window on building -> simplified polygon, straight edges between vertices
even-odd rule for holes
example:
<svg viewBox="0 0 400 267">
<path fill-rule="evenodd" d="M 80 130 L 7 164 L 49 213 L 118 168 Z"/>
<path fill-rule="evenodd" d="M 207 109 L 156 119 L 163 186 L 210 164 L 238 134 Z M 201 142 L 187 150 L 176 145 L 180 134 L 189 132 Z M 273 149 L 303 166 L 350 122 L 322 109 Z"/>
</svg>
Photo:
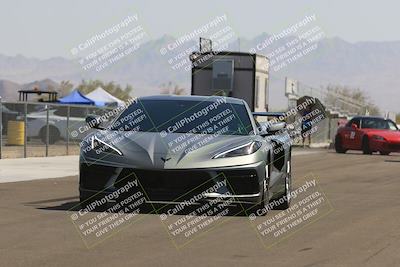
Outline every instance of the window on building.
<svg viewBox="0 0 400 267">
<path fill-rule="evenodd" d="M 213 74 L 212 75 L 213 79 L 212 82 L 212 86 L 214 91 L 224 91 L 227 96 L 232 90 L 233 84 L 233 76 L 234 64 L 233 60 L 217 60 L 213 62 L 212 70 Z"/>
</svg>

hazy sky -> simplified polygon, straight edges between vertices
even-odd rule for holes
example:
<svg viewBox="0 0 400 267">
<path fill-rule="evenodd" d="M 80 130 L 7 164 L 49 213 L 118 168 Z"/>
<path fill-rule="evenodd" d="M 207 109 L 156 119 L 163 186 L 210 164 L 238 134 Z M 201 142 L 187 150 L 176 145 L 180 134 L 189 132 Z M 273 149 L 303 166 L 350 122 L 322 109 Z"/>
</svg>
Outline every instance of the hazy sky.
<svg viewBox="0 0 400 267">
<path fill-rule="evenodd" d="M 306 15 L 316 14 L 318 23 L 323 29 L 328 37 L 337 36 L 351 42 L 362 41 L 377 41 L 400 40 L 400 2 L 395 0 L 365 1 L 337 0 L 333 1 L 313 0 L 287 0 L 273 1 L 201 0 L 197 1 L 183 0 L 144 1 L 67 0 L 0 0 L 0 54 L 11 55 L 20 54 L 42 58 L 56 56 L 71 57 L 70 49 L 76 45 L 94 34 L 107 28 L 129 15 L 138 14 L 139 19 L 146 29 L 151 38 L 157 38 L 165 34 L 176 36 L 189 32 L 218 15 L 226 14 L 230 24 L 238 36 L 251 38 L 264 32 L 271 33 L 277 33 L 286 27 L 300 20 Z"/>
</svg>

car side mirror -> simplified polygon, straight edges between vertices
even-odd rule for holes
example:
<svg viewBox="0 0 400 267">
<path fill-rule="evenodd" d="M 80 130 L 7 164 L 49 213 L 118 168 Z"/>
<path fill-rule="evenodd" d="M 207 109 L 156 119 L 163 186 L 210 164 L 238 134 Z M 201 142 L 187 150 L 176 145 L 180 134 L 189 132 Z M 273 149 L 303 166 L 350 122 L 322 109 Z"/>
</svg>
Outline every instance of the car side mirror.
<svg viewBox="0 0 400 267">
<path fill-rule="evenodd" d="M 259 135 L 264 136 L 268 135 L 268 123 L 266 122 L 260 122 L 259 125 L 258 129 Z"/>
<path fill-rule="evenodd" d="M 259 134 L 262 136 L 272 135 L 286 128 L 286 123 L 284 122 L 271 123 L 265 122 L 261 122 L 260 125 L 259 129 L 260 129 Z"/>
<path fill-rule="evenodd" d="M 267 129 L 269 133 L 274 134 L 284 129 L 285 129 L 286 125 L 286 122 L 278 122 L 273 124 L 272 124 L 267 128 L 269 129 Z"/>
<path fill-rule="evenodd" d="M 104 129 L 100 126 L 102 122 L 102 121 L 100 116 L 92 114 L 91 114 L 87 116 L 85 120 L 89 127 L 96 129 Z"/>
<path fill-rule="evenodd" d="M 358 128 L 357 124 L 353 123 L 352 122 L 351 127 L 354 129 L 358 129 Z"/>
</svg>

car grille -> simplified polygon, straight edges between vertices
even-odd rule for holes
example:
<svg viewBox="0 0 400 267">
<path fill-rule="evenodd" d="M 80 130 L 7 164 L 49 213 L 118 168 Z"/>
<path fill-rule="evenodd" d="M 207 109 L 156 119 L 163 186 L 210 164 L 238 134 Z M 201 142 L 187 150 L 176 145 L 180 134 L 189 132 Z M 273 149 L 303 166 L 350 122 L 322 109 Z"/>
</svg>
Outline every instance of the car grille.
<svg viewBox="0 0 400 267">
<path fill-rule="evenodd" d="M 150 170 L 124 169 L 119 176 L 115 183 L 116 188 L 121 187 L 129 181 L 137 178 L 148 198 L 155 201 L 159 200 L 180 201 L 189 199 L 194 195 L 199 194 L 212 187 L 216 181 L 220 181 L 227 180 L 228 190 L 235 195 L 254 194 L 259 192 L 259 187 L 257 173 L 255 170 L 243 170 L 215 171 L 176 170 Z"/>
<path fill-rule="evenodd" d="M 159 170 L 148 170 L 128 169 L 124 169 L 119 176 L 115 184 L 116 187 L 123 186 L 129 180 L 137 178 L 145 193 L 150 200 L 158 201 L 165 200 L 173 201 L 171 200 L 181 201 L 185 200 L 196 194 L 200 193 L 214 185 L 214 184 L 209 173 L 205 171 L 193 171 Z"/>
</svg>

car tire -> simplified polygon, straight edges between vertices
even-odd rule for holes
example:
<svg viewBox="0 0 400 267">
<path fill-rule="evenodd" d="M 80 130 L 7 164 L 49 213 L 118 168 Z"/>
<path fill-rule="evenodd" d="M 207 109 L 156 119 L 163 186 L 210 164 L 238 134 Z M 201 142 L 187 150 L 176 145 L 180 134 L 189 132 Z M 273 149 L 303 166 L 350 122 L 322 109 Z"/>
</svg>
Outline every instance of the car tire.
<svg viewBox="0 0 400 267">
<path fill-rule="evenodd" d="M 391 152 L 383 151 L 378 152 L 382 155 L 389 155 L 390 153 Z"/>
<path fill-rule="evenodd" d="M 60 140 L 60 134 L 59 130 L 55 127 L 53 126 L 49 126 L 49 144 L 53 144 Z M 46 143 L 46 127 L 43 127 L 40 131 L 40 135 L 39 133 L 42 142 L 45 143 Z"/>
<path fill-rule="evenodd" d="M 368 137 L 364 137 L 362 140 L 362 148 L 363 154 L 366 154 L 371 155 L 372 153 L 372 151 L 370 149 L 370 143 Z"/>
<path fill-rule="evenodd" d="M 347 149 L 343 148 L 342 139 L 340 136 L 336 136 L 335 141 L 335 151 L 338 153 L 346 153 Z"/>
</svg>

